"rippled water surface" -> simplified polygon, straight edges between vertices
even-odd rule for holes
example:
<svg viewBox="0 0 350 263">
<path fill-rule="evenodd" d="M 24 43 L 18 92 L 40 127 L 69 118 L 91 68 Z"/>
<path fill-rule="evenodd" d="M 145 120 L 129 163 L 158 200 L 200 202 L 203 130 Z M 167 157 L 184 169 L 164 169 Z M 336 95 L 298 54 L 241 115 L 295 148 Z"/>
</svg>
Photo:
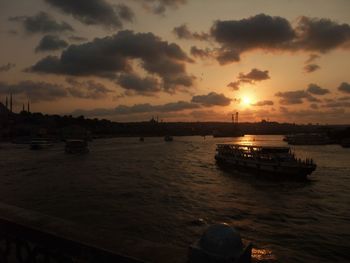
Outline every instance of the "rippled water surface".
<svg viewBox="0 0 350 263">
<path fill-rule="evenodd" d="M 348 262 L 350 250 L 350 149 L 344 149 L 337 145 L 319 146 L 294 146 L 297 156 L 313 158 L 318 165 L 309 182 L 278 182 L 260 179 L 244 173 L 222 171 L 215 163 L 214 156 L 216 143 L 225 142 L 240 142 L 265 145 L 283 145 L 282 136 L 246 136 L 239 139 L 191 137 L 175 137 L 173 142 L 164 142 L 162 138 L 146 138 L 144 142 L 139 142 L 137 138 L 123 138 L 96 140 L 90 144 L 90 153 L 86 155 L 68 155 L 63 152 L 64 144 L 57 144 L 51 149 L 40 151 L 30 151 L 27 146 L 0 144 L 0 196 L 1 202 L 41 212 L 76 222 L 80 224 L 98 228 L 103 232 L 129 236 L 183 247 L 187 247 L 199 237 L 206 226 L 198 226 L 192 222 L 202 217 L 210 224 L 218 222 L 225 222 L 239 229 L 243 238 L 253 243 L 258 249 L 256 257 L 274 258 L 279 262 Z"/>
</svg>

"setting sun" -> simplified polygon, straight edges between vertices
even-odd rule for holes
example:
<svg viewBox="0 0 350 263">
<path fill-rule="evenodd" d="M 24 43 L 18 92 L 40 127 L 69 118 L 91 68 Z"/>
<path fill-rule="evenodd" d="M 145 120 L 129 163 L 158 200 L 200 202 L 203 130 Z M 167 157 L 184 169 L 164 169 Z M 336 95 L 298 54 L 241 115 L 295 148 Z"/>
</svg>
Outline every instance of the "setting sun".
<svg viewBox="0 0 350 263">
<path fill-rule="evenodd" d="M 252 104 L 252 99 L 251 98 L 247 96 L 243 96 L 242 99 L 242 104 L 246 106 L 248 106 Z"/>
</svg>

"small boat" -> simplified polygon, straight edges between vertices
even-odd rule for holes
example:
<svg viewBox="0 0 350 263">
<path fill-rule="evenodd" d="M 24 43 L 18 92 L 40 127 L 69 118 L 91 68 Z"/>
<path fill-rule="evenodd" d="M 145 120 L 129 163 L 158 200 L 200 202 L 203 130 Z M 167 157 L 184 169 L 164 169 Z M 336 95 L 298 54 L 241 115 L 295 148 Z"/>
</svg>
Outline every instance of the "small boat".
<svg viewBox="0 0 350 263">
<path fill-rule="evenodd" d="M 43 138 L 35 138 L 31 140 L 30 145 L 30 149 L 33 150 L 39 150 L 51 147 L 53 145 L 51 141 L 47 139 Z"/>
<path fill-rule="evenodd" d="M 88 153 L 89 151 L 88 144 L 86 140 L 67 140 L 66 143 L 65 147 L 65 151 L 66 153 L 77 154 Z"/>
<path fill-rule="evenodd" d="M 224 165 L 240 169 L 249 170 L 260 175 L 261 174 L 276 176 L 282 178 L 305 179 L 316 169 L 316 165 L 312 159 L 304 159 L 306 160 L 297 159 L 289 147 L 256 146 L 241 145 L 235 144 L 218 144 L 217 146 L 215 158 L 218 164 Z"/>
<path fill-rule="evenodd" d="M 173 137 L 169 135 L 167 135 L 164 137 L 164 141 L 169 142 L 173 141 Z"/>
<path fill-rule="evenodd" d="M 140 142 L 144 142 L 144 137 L 140 137 L 139 140 Z"/>
</svg>

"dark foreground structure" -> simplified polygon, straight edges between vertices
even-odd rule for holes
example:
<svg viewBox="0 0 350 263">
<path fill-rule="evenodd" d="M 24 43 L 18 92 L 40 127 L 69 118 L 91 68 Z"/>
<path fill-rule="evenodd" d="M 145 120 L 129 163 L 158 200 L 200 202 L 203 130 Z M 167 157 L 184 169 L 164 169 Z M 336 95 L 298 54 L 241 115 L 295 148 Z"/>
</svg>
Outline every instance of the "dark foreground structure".
<svg viewBox="0 0 350 263">
<path fill-rule="evenodd" d="M 82 226 L 64 220 L 4 204 L 0 204 L 0 263 L 26 263 L 59 262 L 66 263 L 75 262 L 114 263 L 118 262 L 125 263 L 159 262 L 180 263 L 186 262 L 187 254 L 186 250 L 154 243 L 143 240 L 136 240 L 125 237 L 118 237 L 119 242 L 112 242 L 109 238 L 104 235 L 99 235 L 98 231 L 89 229 L 88 231 Z"/>
</svg>

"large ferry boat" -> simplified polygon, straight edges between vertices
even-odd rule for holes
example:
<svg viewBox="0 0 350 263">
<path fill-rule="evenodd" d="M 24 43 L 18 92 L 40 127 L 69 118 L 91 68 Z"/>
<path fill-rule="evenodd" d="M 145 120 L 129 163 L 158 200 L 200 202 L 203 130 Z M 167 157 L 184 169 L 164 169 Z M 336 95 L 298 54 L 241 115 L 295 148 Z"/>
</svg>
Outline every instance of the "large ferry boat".
<svg viewBox="0 0 350 263">
<path fill-rule="evenodd" d="M 241 145 L 235 144 L 217 144 L 217 151 L 215 158 L 219 164 L 225 165 L 239 169 L 249 170 L 260 175 L 261 174 L 276 176 L 282 178 L 305 179 L 316 169 L 316 165 L 312 159 L 307 159 L 303 160 L 296 158 L 289 147 L 256 146 Z"/>
</svg>

